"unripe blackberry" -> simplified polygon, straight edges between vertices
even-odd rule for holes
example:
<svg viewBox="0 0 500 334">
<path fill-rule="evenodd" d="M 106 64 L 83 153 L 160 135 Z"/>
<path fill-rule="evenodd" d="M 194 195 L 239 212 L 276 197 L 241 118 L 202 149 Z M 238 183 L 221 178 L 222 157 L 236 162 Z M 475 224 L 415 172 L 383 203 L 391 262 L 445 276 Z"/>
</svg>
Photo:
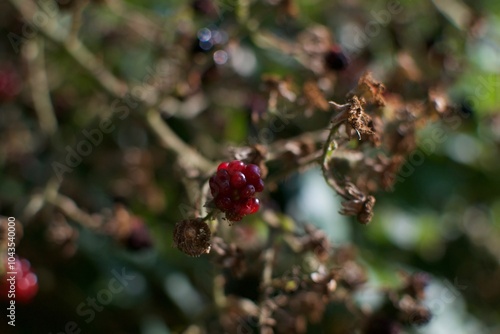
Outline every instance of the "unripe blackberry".
<svg viewBox="0 0 500 334">
<path fill-rule="evenodd" d="M 211 232 L 209 226 L 202 219 L 199 218 L 195 219 L 189 219 L 178 222 L 175 227 L 173 235 L 174 242 L 174 246 L 178 248 L 187 255 L 196 257 L 210 252 L 211 244 L 210 246 Z"/>
<path fill-rule="evenodd" d="M 216 174 L 210 178 L 209 183 L 215 206 L 226 214 L 226 218 L 231 221 L 239 221 L 246 215 L 257 212 L 260 206 L 259 200 L 254 197 L 256 192 L 261 192 L 264 188 L 264 183 L 261 177 L 261 172 L 258 166 L 251 164 L 246 165 L 243 161 L 236 160 L 229 162 L 223 162 L 218 166 Z"/>
</svg>

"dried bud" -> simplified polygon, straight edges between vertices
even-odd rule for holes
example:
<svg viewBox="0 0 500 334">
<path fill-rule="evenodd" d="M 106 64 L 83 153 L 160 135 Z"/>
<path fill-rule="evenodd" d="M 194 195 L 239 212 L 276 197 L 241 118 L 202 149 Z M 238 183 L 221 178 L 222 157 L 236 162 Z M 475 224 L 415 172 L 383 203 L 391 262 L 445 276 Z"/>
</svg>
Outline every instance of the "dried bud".
<svg viewBox="0 0 500 334">
<path fill-rule="evenodd" d="M 362 223 L 363 224 L 368 224 L 371 220 L 373 216 L 373 208 L 375 204 L 376 200 L 373 196 L 369 195 L 363 203 L 362 207 L 361 212 L 358 213 L 357 217 L 358 221 Z"/>
<path fill-rule="evenodd" d="M 365 270 L 361 265 L 354 261 L 348 261 L 343 264 L 342 270 L 341 268 L 340 273 L 340 282 L 344 283 L 348 288 L 353 289 L 357 288 L 366 282 L 368 278 Z"/>
<path fill-rule="evenodd" d="M 403 288 L 403 292 L 406 293 L 412 297 L 421 300 L 423 300 L 425 296 L 425 289 L 427 285 L 428 285 L 430 281 L 430 275 L 424 272 L 419 272 L 412 275 L 405 276 L 405 287 Z"/>
<path fill-rule="evenodd" d="M 408 295 L 404 295 L 401 299 L 396 306 L 401 312 L 400 316 L 402 321 L 410 324 L 411 325 L 422 325 L 429 322 L 432 316 L 429 310 L 425 307 L 417 303 L 413 298 Z"/>
<path fill-rule="evenodd" d="M 178 248 L 183 252 L 190 256 L 198 256 L 210 252 L 211 245 L 210 244 L 211 232 L 209 226 L 202 219 L 198 218 L 196 219 L 189 219 L 178 222 L 175 227 L 173 236 L 174 242 L 174 246 Z"/>
</svg>

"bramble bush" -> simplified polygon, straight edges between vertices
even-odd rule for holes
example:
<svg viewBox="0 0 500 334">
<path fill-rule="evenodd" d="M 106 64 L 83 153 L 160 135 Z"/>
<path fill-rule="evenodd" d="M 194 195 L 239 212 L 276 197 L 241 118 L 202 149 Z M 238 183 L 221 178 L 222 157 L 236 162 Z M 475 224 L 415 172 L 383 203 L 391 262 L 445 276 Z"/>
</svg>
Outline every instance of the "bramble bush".
<svg viewBox="0 0 500 334">
<path fill-rule="evenodd" d="M 9 293 L 16 289 L 15 327 L 5 321 L 0 324 L 1 333 L 443 333 L 494 332 L 500 298 L 498 252 L 500 198 L 497 194 L 500 138 L 498 59 L 499 9 L 495 1 L 467 2 L 352 1 L 250 0 L 137 1 L 133 0 L 11 0 L 0 4 L 1 53 L 0 74 L 0 214 L 0 275 L 3 306 L 12 305 Z M 7 280 L 12 258 L 19 270 L 13 285 Z"/>
</svg>

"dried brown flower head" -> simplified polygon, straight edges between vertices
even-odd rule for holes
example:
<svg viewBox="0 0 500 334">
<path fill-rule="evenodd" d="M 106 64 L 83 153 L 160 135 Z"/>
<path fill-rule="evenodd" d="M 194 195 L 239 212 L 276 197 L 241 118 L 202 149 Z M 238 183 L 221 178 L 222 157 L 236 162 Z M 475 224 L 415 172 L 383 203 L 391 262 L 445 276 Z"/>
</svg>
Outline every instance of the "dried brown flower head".
<svg viewBox="0 0 500 334">
<path fill-rule="evenodd" d="M 189 219 L 178 222 L 175 227 L 173 235 L 174 242 L 174 246 L 178 248 L 183 252 L 190 256 L 199 256 L 210 252 L 211 244 L 210 246 L 211 233 L 209 225 L 199 218 L 194 219 Z"/>
<path fill-rule="evenodd" d="M 344 188 L 345 189 L 344 196 L 347 200 L 347 201 L 342 202 L 342 209 L 340 213 L 344 215 L 351 215 L 356 216 L 359 222 L 363 224 L 368 224 L 371 220 L 373 216 L 373 208 L 376 201 L 374 197 L 370 195 L 366 195 L 362 192 L 353 184 L 347 181 Z"/>
<path fill-rule="evenodd" d="M 333 125 L 339 124 L 345 122 L 350 125 L 351 128 L 355 130 L 360 140 L 362 135 L 368 135 L 370 136 L 376 133 L 374 128 L 373 123 L 371 116 L 364 112 L 364 108 L 366 101 L 362 98 L 357 97 L 359 96 L 354 96 L 349 99 L 347 103 L 343 105 L 340 105 L 332 101 L 328 102 L 332 104 L 340 113 L 336 115 L 332 121 Z"/>
</svg>

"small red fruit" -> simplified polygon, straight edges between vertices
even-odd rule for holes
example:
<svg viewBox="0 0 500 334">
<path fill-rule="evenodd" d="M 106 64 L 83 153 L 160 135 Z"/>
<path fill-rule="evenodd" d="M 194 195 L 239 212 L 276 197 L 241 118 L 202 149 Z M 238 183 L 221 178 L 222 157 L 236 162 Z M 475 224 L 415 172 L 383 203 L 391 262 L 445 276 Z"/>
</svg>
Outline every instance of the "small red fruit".
<svg viewBox="0 0 500 334">
<path fill-rule="evenodd" d="M 10 298 L 8 294 L 15 293 L 14 301 L 22 303 L 30 303 L 38 291 L 38 280 L 36 275 L 31 270 L 31 266 L 29 261 L 25 259 L 16 257 L 14 267 L 14 269 L 10 268 L 10 264 L 5 260 L 5 272 L 15 272 L 15 291 L 12 291 L 11 284 L 7 279 L 12 275 L 4 275 L 0 284 L 1 298 Z"/>
<path fill-rule="evenodd" d="M 246 165 L 243 161 L 236 160 L 229 162 L 223 162 L 218 166 L 216 174 L 209 179 L 209 184 L 214 200 L 215 206 L 226 214 L 226 218 L 231 221 L 239 221 L 246 215 L 254 213 L 258 211 L 260 206 L 259 200 L 254 197 L 256 192 L 261 192 L 264 188 L 264 184 L 259 167 L 253 164 Z"/>
</svg>

